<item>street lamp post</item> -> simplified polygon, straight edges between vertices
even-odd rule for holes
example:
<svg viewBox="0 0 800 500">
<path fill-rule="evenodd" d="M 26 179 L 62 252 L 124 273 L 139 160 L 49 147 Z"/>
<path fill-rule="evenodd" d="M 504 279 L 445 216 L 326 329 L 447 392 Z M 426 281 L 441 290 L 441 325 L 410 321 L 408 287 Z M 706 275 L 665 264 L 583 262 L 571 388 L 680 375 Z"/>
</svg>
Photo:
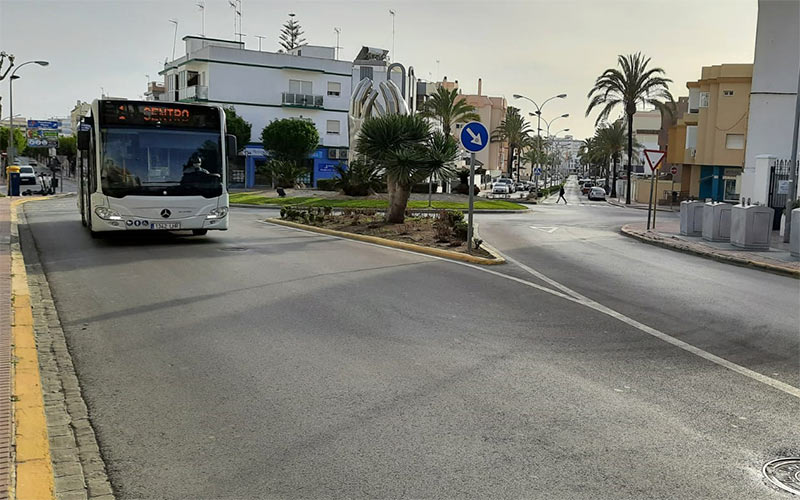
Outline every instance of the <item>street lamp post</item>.
<svg viewBox="0 0 800 500">
<path fill-rule="evenodd" d="M 537 125 L 537 148 L 541 143 L 541 137 L 540 133 L 541 129 L 541 111 L 545 104 L 551 100 L 558 98 L 563 99 L 567 97 L 567 93 L 563 93 L 549 98 L 544 101 L 541 106 L 534 101 L 528 97 L 519 94 L 515 94 L 512 96 L 516 99 L 523 99 L 527 100 L 533 104 L 536 108 L 536 113 L 538 118 Z M 538 197 L 538 178 L 536 182 L 537 184 L 537 199 Z"/>
<path fill-rule="evenodd" d="M 17 66 L 15 70 L 11 74 L 9 81 L 9 113 L 11 116 L 9 127 L 9 141 L 7 150 L 8 152 L 8 164 L 10 165 L 14 160 L 15 154 L 16 154 L 14 141 L 13 98 L 13 80 L 17 78 L 15 75 L 18 70 L 28 64 L 37 64 L 41 66 L 45 66 L 49 65 L 49 62 L 41 60 L 34 61 L 28 61 Z"/>
</svg>

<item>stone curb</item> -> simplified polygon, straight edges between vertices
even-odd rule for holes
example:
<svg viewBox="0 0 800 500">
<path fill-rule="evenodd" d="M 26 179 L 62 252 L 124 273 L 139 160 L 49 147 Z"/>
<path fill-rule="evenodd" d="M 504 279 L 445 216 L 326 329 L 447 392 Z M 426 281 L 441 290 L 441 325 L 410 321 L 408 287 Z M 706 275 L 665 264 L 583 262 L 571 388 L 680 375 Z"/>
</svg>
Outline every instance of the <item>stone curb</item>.
<svg viewBox="0 0 800 500">
<path fill-rule="evenodd" d="M 81 391 L 72 360 L 51 291 L 45 275 L 23 210 L 15 211 L 14 230 L 18 236 L 16 245 L 19 250 L 24 246 L 27 254 L 24 265 L 32 310 L 32 322 L 39 361 L 40 384 L 44 406 L 43 432 L 48 442 L 51 468 L 49 482 L 56 500 L 113 500 L 114 492 L 108 479 L 106 469 Z M 70 196 L 69 195 L 22 199 L 16 205 L 31 201 L 38 201 Z M 16 220 L 26 225 L 23 234 L 19 234 Z"/>
<path fill-rule="evenodd" d="M 429 247 L 372 236 L 363 235 L 328 229 L 292 222 L 274 218 L 270 218 L 265 221 L 271 223 L 278 225 L 349 239 L 371 243 L 387 247 L 406 250 L 448 259 L 483 265 L 496 265 L 505 263 L 505 259 L 495 253 L 487 248 L 486 250 L 496 258 L 494 259 L 484 258 L 453 251 Z"/>
<path fill-rule="evenodd" d="M 734 256 L 712 251 L 706 251 L 694 248 L 685 244 L 676 243 L 658 236 L 650 236 L 639 231 L 630 228 L 629 225 L 625 225 L 620 228 L 620 232 L 624 235 L 649 244 L 681 252 L 699 256 L 724 263 L 753 268 L 764 271 L 800 279 L 800 269 L 796 269 L 792 268 Z"/>
<path fill-rule="evenodd" d="M 510 214 L 528 213 L 529 209 L 519 210 L 480 209 L 475 209 L 473 213 L 478 214 Z M 266 209 L 279 210 L 286 205 L 271 205 L 267 204 L 259 205 L 232 203 L 228 206 L 239 208 L 249 208 Z M 429 209 L 409 209 L 410 212 L 419 213 L 437 213 L 440 209 Z M 322 208 L 320 207 L 306 207 L 291 205 L 292 207 L 296 207 L 301 209 L 310 208 Z M 385 209 L 373 209 L 377 212 L 383 212 Z M 332 207 L 335 209 L 341 209 L 345 207 Z M 454 210 L 467 211 L 461 209 L 447 209 L 450 210 Z"/>
</svg>

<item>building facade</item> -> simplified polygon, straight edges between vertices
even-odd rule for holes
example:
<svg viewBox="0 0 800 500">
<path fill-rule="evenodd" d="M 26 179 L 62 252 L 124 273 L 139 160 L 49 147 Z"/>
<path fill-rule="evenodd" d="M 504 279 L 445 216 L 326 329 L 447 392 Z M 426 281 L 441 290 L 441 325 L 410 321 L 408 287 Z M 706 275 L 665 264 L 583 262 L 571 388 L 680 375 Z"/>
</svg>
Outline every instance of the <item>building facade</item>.
<svg viewBox="0 0 800 500">
<path fill-rule="evenodd" d="M 353 68 L 352 62 L 334 60 L 334 48 L 303 45 L 288 53 L 273 53 L 245 49 L 242 42 L 190 36 L 185 36 L 185 54 L 176 60 L 168 62 L 160 73 L 164 78 L 163 101 L 206 102 L 234 108 L 239 116 L 252 124 L 250 143 L 245 149 L 245 187 L 254 185 L 257 164 L 267 161 L 260 143 L 261 130 L 273 120 L 288 118 L 300 118 L 312 121 L 320 134 L 320 146 L 310 159 L 314 163 L 308 182 L 316 187 L 316 180 L 334 177 L 334 165 L 347 158 L 348 138 L 348 114 Z"/>
<path fill-rule="evenodd" d="M 791 152 L 795 107 L 798 96 L 798 75 L 800 63 L 800 2 L 793 0 L 759 0 L 752 87 L 750 91 L 749 120 L 746 132 L 747 145 L 742 183 L 742 196 L 750 198 L 753 203 L 770 204 L 770 184 L 771 159 L 790 160 Z"/>
<path fill-rule="evenodd" d="M 742 172 L 745 160 L 745 139 L 748 121 L 753 64 L 721 64 L 702 68 L 700 80 L 686 83 L 689 90 L 688 110 L 669 131 L 667 163 L 679 166 L 681 181 L 680 187 L 686 196 L 717 201 L 738 201 L 742 191 Z"/>
<path fill-rule="evenodd" d="M 477 94 L 459 94 L 458 99 L 463 100 L 476 108 L 475 112 L 480 117 L 480 121 L 488 130 L 490 134 L 498 127 L 505 117 L 507 103 L 505 98 L 482 95 L 482 82 L 479 78 L 477 90 Z M 490 142 L 488 146 L 476 154 L 476 159 L 480 161 L 489 176 L 493 178 L 505 175 L 507 170 L 508 152 L 508 142 Z M 459 143 L 463 123 L 456 123 L 453 129 L 453 135 Z M 458 88 L 458 82 L 447 82 L 445 79 L 442 83 L 446 89 L 448 84 L 452 86 L 448 89 Z"/>
</svg>

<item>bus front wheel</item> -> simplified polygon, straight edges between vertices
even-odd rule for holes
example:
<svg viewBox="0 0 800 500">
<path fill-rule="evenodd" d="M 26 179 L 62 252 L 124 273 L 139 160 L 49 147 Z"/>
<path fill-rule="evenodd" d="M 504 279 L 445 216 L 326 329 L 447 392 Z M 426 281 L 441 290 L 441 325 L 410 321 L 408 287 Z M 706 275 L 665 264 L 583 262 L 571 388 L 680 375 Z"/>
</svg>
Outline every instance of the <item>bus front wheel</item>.
<svg viewBox="0 0 800 500">
<path fill-rule="evenodd" d="M 194 236 L 202 236 L 207 234 L 208 230 L 206 229 L 194 229 L 193 228 L 192 233 Z"/>
</svg>

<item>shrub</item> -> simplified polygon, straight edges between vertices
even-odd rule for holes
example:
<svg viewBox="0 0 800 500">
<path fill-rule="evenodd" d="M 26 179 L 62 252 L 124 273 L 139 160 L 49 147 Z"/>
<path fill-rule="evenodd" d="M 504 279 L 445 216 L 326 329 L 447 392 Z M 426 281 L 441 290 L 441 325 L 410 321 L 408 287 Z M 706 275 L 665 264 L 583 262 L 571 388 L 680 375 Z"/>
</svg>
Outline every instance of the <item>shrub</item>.
<svg viewBox="0 0 800 500">
<path fill-rule="evenodd" d="M 468 231 L 468 223 L 462 220 L 456 223 L 453 227 L 453 236 L 460 241 L 467 241 Z"/>
<path fill-rule="evenodd" d="M 337 189 L 341 189 L 345 195 L 352 196 L 366 196 L 374 192 L 381 186 L 382 182 L 381 176 L 379 173 L 380 169 L 373 163 L 364 161 L 357 159 L 352 162 L 350 166 L 339 164 L 335 166 L 338 177 L 334 181 L 334 185 Z"/>
<path fill-rule="evenodd" d="M 468 195 L 469 193 L 469 188 L 468 184 L 460 184 L 453 188 L 453 192 L 457 193 L 458 194 Z M 480 188 L 476 185 L 475 184 L 473 191 L 476 196 L 480 193 Z"/>
<path fill-rule="evenodd" d="M 324 191 L 336 191 L 336 179 L 318 179 L 317 182 L 317 189 Z"/>
</svg>

